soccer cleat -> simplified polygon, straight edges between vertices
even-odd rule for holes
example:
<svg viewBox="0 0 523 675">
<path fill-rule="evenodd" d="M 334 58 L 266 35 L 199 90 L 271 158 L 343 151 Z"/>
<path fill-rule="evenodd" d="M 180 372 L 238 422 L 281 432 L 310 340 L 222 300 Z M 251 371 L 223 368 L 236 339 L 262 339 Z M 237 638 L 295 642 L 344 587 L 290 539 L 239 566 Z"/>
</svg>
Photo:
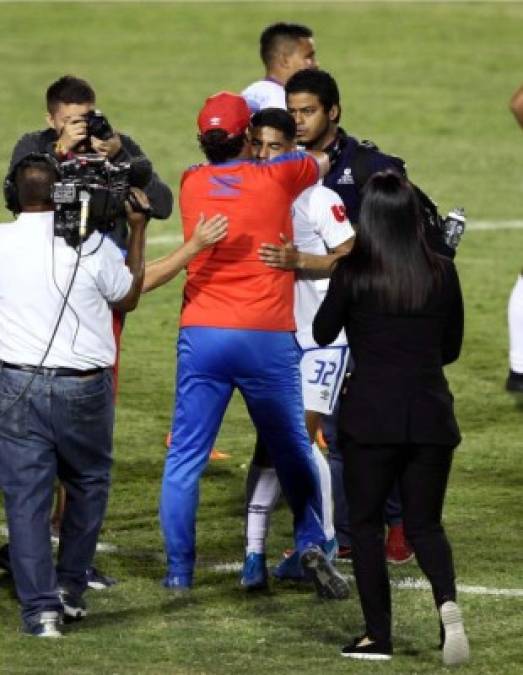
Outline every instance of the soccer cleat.
<svg viewBox="0 0 523 675">
<path fill-rule="evenodd" d="M 103 590 L 117 584 L 118 583 L 116 579 L 112 577 L 106 575 L 93 566 L 92 566 L 87 569 L 86 573 L 87 577 L 87 586 L 94 590 Z"/>
<path fill-rule="evenodd" d="M 414 558 L 414 554 L 413 550 L 405 539 L 403 524 L 391 526 L 390 525 L 386 542 L 386 558 L 388 563 L 395 565 L 400 565 L 408 563 Z"/>
<path fill-rule="evenodd" d="M 74 621 L 81 620 L 87 616 L 87 607 L 85 602 L 80 596 L 70 592 L 65 589 L 59 589 L 59 594 L 64 610 L 64 619 Z"/>
<path fill-rule="evenodd" d="M 210 454 L 210 460 L 212 461 L 228 460 L 231 456 L 229 453 L 222 452 L 218 450 L 215 448 L 213 448 Z"/>
<path fill-rule="evenodd" d="M 62 638 L 63 635 L 60 629 L 60 626 L 62 622 L 60 614 L 55 611 L 44 611 L 37 616 L 34 621 L 24 624 L 24 633 L 35 637 L 44 638 Z"/>
<path fill-rule="evenodd" d="M 508 392 L 519 394 L 523 393 L 523 373 L 520 373 L 510 370 L 507 378 L 505 387 Z"/>
<path fill-rule="evenodd" d="M 166 575 L 162 581 L 162 585 L 163 587 L 181 595 L 181 594 L 185 594 L 190 592 L 192 585 L 192 578 L 190 575 L 183 574 L 179 575 Z"/>
<path fill-rule="evenodd" d="M 334 567 L 320 547 L 316 546 L 311 546 L 302 553 L 300 559 L 306 577 L 314 583 L 318 597 L 326 599 L 344 599 L 349 597 L 349 588 L 346 581 Z"/>
<path fill-rule="evenodd" d="M 213 447 L 209 457 L 210 461 L 214 461 L 225 460 L 229 459 L 232 456 L 228 453 L 222 452 Z M 172 434 L 170 431 L 166 436 L 165 440 L 165 444 L 166 448 L 169 448 L 171 443 Z"/>
<path fill-rule="evenodd" d="M 392 659 L 392 645 L 389 643 L 381 643 L 371 640 L 367 635 L 355 639 L 350 645 L 343 648 L 340 652 L 342 656 L 355 659 L 366 660 L 384 661 Z"/>
<path fill-rule="evenodd" d="M 284 554 L 282 561 L 277 566 L 272 569 L 271 574 L 276 578 L 282 580 L 286 579 L 291 580 L 300 581 L 305 579 L 305 574 L 301 564 L 299 552 L 295 550 L 286 555 Z"/>
<path fill-rule="evenodd" d="M 0 568 L 11 574 L 12 572 L 10 561 L 9 552 L 9 546 L 7 543 L 0 548 Z"/>
<path fill-rule="evenodd" d="M 350 545 L 346 545 L 348 546 L 339 546 L 336 558 L 338 560 L 348 561 L 352 560 L 352 549 Z"/>
<path fill-rule="evenodd" d="M 262 553 L 250 552 L 245 558 L 240 581 L 241 585 L 247 590 L 262 590 L 268 588 L 268 574 L 266 564 L 266 556 Z"/>
<path fill-rule="evenodd" d="M 442 656 L 444 665 L 449 666 L 459 665 L 468 661 L 470 657 L 470 651 L 468 639 L 465 632 L 461 612 L 457 604 L 452 601 L 447 601 L 441 605 L 439 610 L 444 631 L 443 652 Z"/>
<path fill-rule="evenodd" d="M 301 564 L 299 552 L 291 549 L 284 552 L 282 560 L 271 572 L 274 577 L 282 580 L 286 579 L 290 580 L 299 581 L 305 579 L 305 575 Z M 323 550 L 328 560 L 331 562 L 335 561 L 338 551 L 338 544 L 335 536 L 323 545 Z"/>
</svg>

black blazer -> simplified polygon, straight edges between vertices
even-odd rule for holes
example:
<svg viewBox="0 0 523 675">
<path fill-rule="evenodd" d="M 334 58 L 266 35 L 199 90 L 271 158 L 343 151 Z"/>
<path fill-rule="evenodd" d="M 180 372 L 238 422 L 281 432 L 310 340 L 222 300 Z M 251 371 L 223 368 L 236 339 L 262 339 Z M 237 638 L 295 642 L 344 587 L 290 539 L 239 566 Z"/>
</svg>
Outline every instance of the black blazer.
<svg viewBox="0 0 523 675">
<path fill-rule="evenodd" d="M 380 310 L 374 297 L 369 293 L 359 298 L 357 302 L 351 301 L 340 267 L 335 270 L 326 296 L 314 320 L 313 329 L 314 339 L 322 346 L 330 343 L 338 334 L 341 328 L 345 328 L 355 364 L 341 403 L 339 425 L 341 430 L 358 442 L 364 444 L 390 444 L 403 443 L 457 445 L 461 439 L 453 410 L 453 400 L 442 367 L 458 358 L 463 338 L 463 302 L 458 276 L 453 262 L 442 258 L 443 274 L 441 286 L 433 291 L 423 307 L 414 313 L 394 314 Z"/>
</svg>

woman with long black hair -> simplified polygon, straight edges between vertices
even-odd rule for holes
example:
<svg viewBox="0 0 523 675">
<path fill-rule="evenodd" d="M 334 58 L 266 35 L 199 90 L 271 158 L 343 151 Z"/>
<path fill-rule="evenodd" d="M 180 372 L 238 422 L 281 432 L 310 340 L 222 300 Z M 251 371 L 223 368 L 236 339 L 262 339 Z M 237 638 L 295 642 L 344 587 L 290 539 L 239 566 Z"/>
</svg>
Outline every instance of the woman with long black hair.
<svg viewBox="0 0 523 675">
<path fill-rule="evenodd" d="M 353 547 L 354 572 L 366 625 L 366 633 L 341 651 L 344 656 L 362 659 L 390 659 L 392 655 L 390 587 L 384 549 L 384 504 L 396 480 L 399 484 L 404 512 L 404 529 L 420 566 L 430 582 L 440 619 L 444 664 L 455 665 L 469 659 L 469 647 L 456 597 L 455 576 L 451 549 L 440 520 L 454 449 L 461 439 L 453 411 L 453 399 L 441 367 L 458 359 L 463 337 L 463 304 L 458 276 L 453 262 L 431 252 L 423 238 L 416 195 L 407 180 L 392 171 L 374 174 L 366 186 L 353 250 L 338 261 L 327 295 L 314 321 L 314 339 L 321 345 L 327 344 L 345 327 L 355 363 L 342 400 L 339 427 Z"/>
</svg>

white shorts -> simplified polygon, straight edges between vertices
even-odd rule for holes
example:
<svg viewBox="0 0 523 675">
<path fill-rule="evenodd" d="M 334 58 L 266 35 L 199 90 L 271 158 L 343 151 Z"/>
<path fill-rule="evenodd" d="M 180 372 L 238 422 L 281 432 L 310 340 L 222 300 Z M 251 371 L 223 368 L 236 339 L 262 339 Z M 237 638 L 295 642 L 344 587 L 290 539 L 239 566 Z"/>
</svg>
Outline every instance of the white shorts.
<svg viewBox="0 0 523 675">
<path fill-rule="evenodd" d="M 302 387 L 305 410 L 317 411 L 326 414 L 331 414 L 335 406 L 346 371 L 349 354 L 349 349 L 347 345 L 323 348 L 310 348 L 304 350 L 300 365 L 302 382 Z"/>
</svg>

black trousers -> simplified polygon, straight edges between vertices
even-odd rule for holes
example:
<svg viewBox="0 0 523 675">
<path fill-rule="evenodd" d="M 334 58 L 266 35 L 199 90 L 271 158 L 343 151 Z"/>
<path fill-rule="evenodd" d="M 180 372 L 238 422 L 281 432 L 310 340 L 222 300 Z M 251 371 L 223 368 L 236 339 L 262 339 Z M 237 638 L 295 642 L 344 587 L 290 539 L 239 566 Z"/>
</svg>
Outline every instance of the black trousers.
<svg viewBox="0 0 523 675">
<path fill-rule="evenodd" d="M 455 579 L 452 552 L 441 522 L 443 503 L 453 455 L 453 447 L 430 445 L 363 445 L 340 433 L 340 444 L 344 460 L 344 481 L 349 511 L 349 521 L 352 539 L 354 571 L 368 636 L 375 640 L 389 642 L 391 637 L 391 605 L 390 586 L 385 556 L 384 505 L 397 479 L 403 506 L 403 520 L 406 537 L 413 548 L 419 565 L 431 584 L 436 606 L 456 597 Z"/>
</svg>

